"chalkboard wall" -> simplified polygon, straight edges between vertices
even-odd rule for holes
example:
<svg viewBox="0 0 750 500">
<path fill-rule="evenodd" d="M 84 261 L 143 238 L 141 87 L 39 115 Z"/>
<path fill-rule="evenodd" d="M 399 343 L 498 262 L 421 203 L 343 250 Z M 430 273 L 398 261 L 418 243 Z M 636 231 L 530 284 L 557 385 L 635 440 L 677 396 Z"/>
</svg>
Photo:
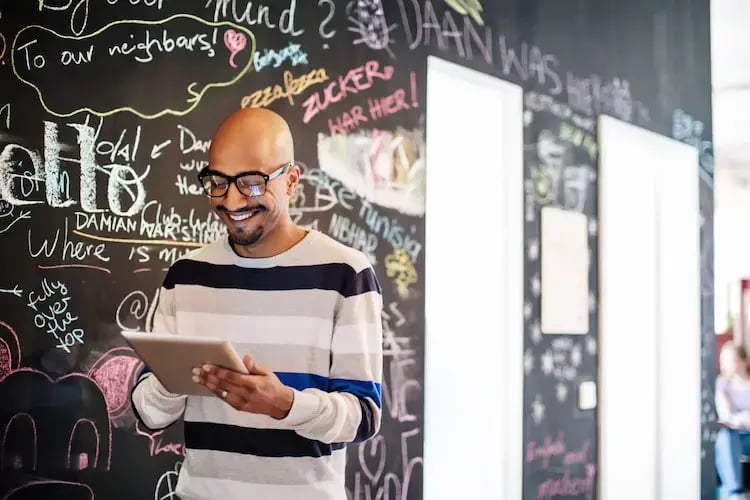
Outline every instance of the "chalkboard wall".
<svg viewBox="0 0 750 500">
<path fill-rule="evenodd" d="M 138 425 L 126 397 L 142 364 L 117 336 L 121 329 L 148 329 L 164 272 L 180 255 L 225 234 L 198 188 L 196 174 L 206 163 L 210 137 L 221 118 L 240 106 L 265 106 L 282 114 L 290 123 L 304 177 L 292 201 L 294 218 L 368 254 L 384 288 L 384 415 L 381 435 L 349 452 L 347 487 L 351 499 L 421 498 L 423 461 L 424 285 L 425 100 L 427 55 L 435 55 L 524 86 L 525 290 L 524 499 L 595 498 L 597 473 L 597 410 L 578 411 L 575 391 L 581 381 L 597 380 L 597 294 L 591 293 L 591 331 L 585 336 L 541 335 L 539 325 L 539 213 L 543 206 L 561 206 L 588 215 L 591 249 L 597 246 L 597 166 L 596 117 L 602 112 L 697 146 L 701 152 L 702 261 L 704 353 L 704 451 L 703 498 L 710 498 L 715 475 L 711 442 L 713 428 L 712 177 L 708 1 L 527 0 L 492 2 L 480 0 L 284 0 L 264 3 L 241 0 L 66 0 L 0 1 L 0 384 L 0 499 L 54 498 L 89 499 L 171 498 L 183 455 L 180 426 L 154 433 Z M 595 292 L 598 278 L 593 251 L 589 285 Z"/>
</svg>

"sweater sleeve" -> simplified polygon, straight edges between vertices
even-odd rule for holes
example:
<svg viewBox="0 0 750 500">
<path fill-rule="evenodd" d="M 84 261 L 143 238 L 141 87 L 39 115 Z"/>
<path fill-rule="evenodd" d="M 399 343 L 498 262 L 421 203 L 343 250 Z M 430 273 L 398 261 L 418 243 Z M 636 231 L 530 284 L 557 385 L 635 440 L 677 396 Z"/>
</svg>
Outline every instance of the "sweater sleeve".
<svg viewBox="0 0 750 500">
<path fill-rule="evenodd" d="M 362 442 L 374 436 L 379 430 L 381 418 L 382 338 L 382 293 L 373 269 L 369 265 L 354 277 L 352 282 L 347 284 L 340 300 L 332 335 L 329 386 L 327 391 L 315 389 L 294 390 L 294 399 L 290 412 L 283 420 L 301 436 L 326 443 Z"/>
<path fill-rule="evenodd" d="M 152 430 L 162 429 L 174 423 L 182 414 L 185 408 L 187 396 L 170 393 L 149 369 L 146 365 L 131 392 L 131 400 L 134 412 L 143 425 Z M 174 303 L 174 289 L 168 289 L 161 287 L 157 307 L 154 315 L 153 332 L 176 334 L 176 323 Z"/>
</svg>

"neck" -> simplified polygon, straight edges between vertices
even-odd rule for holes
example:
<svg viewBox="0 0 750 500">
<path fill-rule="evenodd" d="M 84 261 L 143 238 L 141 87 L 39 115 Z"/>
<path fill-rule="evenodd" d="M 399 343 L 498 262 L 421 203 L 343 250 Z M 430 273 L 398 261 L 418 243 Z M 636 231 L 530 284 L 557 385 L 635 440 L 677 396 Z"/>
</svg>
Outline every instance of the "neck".
<svg viewBox="0 0 750 500">
<path fill-rule="evenodd" d="M 304 238 L 306 231 L 294 223 L 290 218 L 286 218 L 283 224 L 277 227 L 269 234 L 264 236 L 258 243 L 251 245 L 240 245 L 232 243 L 233 248 L 238 255 L 248 258 L 263 258 L 272 257 L 286 251 Z"/>
</svg>

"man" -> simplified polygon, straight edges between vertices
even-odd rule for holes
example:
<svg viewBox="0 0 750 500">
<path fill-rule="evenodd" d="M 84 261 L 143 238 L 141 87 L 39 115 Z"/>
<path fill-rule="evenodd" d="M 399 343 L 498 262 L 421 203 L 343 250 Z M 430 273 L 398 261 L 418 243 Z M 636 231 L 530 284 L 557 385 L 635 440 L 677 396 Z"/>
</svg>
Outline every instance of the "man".
<svg viewBox="0 0 750 500">
<path fill-rule="evenodd" d="M 380 286 L 366 256 L 316 231 L 307 231 L 292 222 L 288 203 L 301 176 L 293 161 L 293 141 L 287 124 L 280 116 L 266 109 L 242 109 L 230 115 L 219 127 L 210 145 L 209 166 L 198 175 L 212 206 L 227 228 L 229 236 L 191 253 L 171 266 L 161 289 L 153 330 L 172 334 L 221 336 L 231 341 L 242 357 L 249 375 L 205 365 L 194 370 L 194 380 L 211 390 L 218 397 L 196 397 L 169 393 L 154 375 L 145 370 L 132 392 L 133 406 L 140 420 L 150 429 L 165 428 L 184 414 L 186 456 L 180 472 L 176 493 L 183 499 L 267 499 L 344 500 L 345 443 L 365 441 L 378 431 L 381 417 L 382 338 Z"/>
</svg>

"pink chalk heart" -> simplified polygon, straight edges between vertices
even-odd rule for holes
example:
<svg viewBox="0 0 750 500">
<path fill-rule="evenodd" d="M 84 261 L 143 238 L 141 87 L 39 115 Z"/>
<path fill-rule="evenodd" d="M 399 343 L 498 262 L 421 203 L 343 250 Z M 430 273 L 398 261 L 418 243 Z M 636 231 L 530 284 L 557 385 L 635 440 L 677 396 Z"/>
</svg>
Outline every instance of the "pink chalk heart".
<svg viewBox="0 0 750 500">
<path fill-rule="evenodd" d="M 224 34 L 224 42 L 231 54 L 229 62 L 232 67 L 236 68 L 237 66 L 234 62 L 234 56 L 245 48 L 247 41 L 245 34 L 236 31 L 232 29 L 228 29 Z"/>
</svg>

